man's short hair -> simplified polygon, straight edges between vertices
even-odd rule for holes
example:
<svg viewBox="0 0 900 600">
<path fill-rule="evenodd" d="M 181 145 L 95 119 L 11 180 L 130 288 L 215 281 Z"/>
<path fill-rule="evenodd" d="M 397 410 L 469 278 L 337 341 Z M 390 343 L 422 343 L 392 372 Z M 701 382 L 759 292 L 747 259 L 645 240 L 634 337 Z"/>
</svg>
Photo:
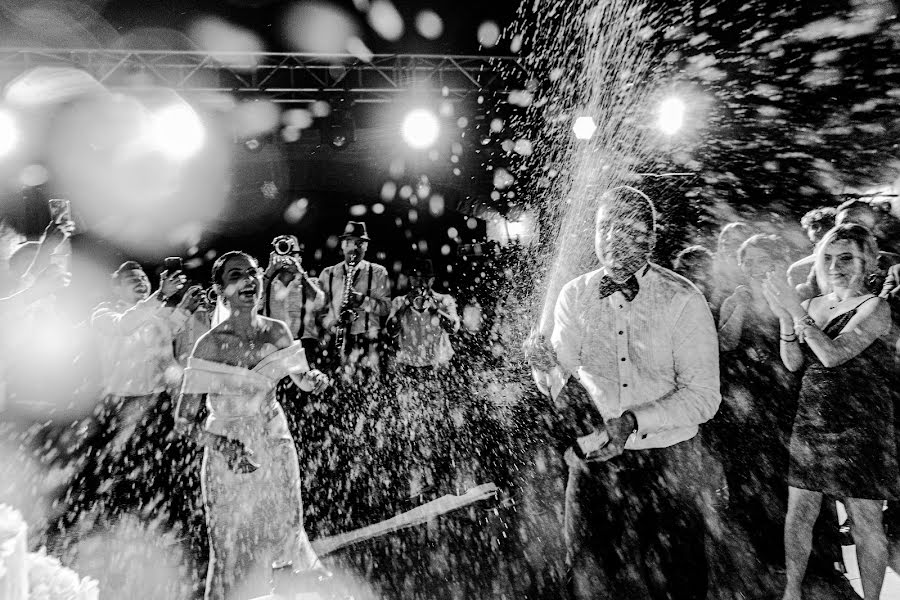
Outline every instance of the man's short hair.
<svg viewBox="0 0 900 600">
<path fill-rule="evenodd" d="M 622 185 L 613 188 L 603 194 L 597 213 L 599 214 L 600 210 L 608 208 L 612 210 L 618 215 L 632 217 L 644 222 L 647 228 L 647 232 L 651 234 L 655 231 L 656 217 L 656 210 L 654 204 L 646 194 L 636 188 L 626 185 Z"/>
<path fill-rule="evenodd" d="M 692 245 L 680 251 L 676 256 L 673 262 L 673 270 L 680 273 L 683 271 L 692 269 L 705 261 L 711 265 L 714 258 L 712 251 L 701 245 Z"/>
<path fill-rule="evenodd" d="M 836 217 L 838 210 L 833 207 L 818 207 L 807 212 L 801 217 L 800 224 L 803 229 L 808 229 L 815 225 L 819 225 L 821 229 L 828 230 L 834 227 Z"/>
<path fill-rule="evenodd" d="M 138 262 L 129 260 L 130 261 L 123 262 L 113 273 L 111 277 L 114 282 L 117 282 L 126 271 L 130 271 L 139 270 L 143 271 L 143 268 Z"/>
</svg>

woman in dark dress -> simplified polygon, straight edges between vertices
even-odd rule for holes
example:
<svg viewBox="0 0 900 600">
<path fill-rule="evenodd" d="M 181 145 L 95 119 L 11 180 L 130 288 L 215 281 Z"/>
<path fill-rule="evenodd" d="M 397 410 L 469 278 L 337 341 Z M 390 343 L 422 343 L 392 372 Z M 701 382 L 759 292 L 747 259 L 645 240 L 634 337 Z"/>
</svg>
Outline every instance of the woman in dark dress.
<svg viewBox="0 0 900 600">
<path fill-rule="evenodd" d="M 887 543 L 882 524 L 883 501 L 897 498 L 900 486 L 893 429 L 893 402 L 888 388 L 890 355 L 879 339 L 890 330 L 890 309 L 884 300 L 866 292 L 866 278 L 876 266 L 878 257 L 875 239 L 867 228 L 854 224 L 843 224 L 829 231 L 817 246 L 815 266 L 819 282 L 825 282 L 823 294 L 801 304 L 783 274 L 770 274 L 763 288 L 773 310 L 780 318 L 781 359 L 791 371 L 804 370 L 790 447 L 789 500 L 785 537 L 787 584 L 783 600 L 799 600 L 811 544 L 813 526 L 824 495 L 842 499 L 853 522 L 852 532 L 857 549 L 864 598 L 879 598 L 887 561 Z"/>
<path fill-rule="evenodd" d="M 747 284 L 741 285 L 722 303 L 718 324 L 721 355 L 723 401 L 718 413 L 706 429 L 723 464 L 729 491 L 729 515 L 743 528 L 762 562 L 775 568 L 783 568 L 784 560 L 782 537 L 787 509 L 788 448 L 796 405 L 799 379 L 785 367 L 780 358 L 778 341 L 779 319 L 768 306 L 762 287 L 768 273 L 784 271 L 788 263 L 783 240 L 776 236 L 757 234 L 746 240 L 736 254 Z"/>
</svg>

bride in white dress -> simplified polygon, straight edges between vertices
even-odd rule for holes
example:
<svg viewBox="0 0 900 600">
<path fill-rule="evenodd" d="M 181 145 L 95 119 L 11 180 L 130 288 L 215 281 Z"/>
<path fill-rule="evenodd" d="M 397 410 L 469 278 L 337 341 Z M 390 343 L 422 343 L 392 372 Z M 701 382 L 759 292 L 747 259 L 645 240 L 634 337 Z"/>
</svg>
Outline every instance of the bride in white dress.
<svg viewBox="0 0 900 600">
<path fill-rule="evenodd" d="M 285 323 L 257 315 L 262 287 L 261 272 L 255 259 L 243 252 L 230 252 L 217 259 L 211 276 L 217 292 L 231 314 L 198 340 L 187 367 L 175 417 L 182 432 L 195 437 L 205 448 L 202 469 L 202 490 L 210 541 L 210 557 L 205 600 L 226 600 L 250 598 L 270 592 L 273 565 L 302 571 L 322 568 L 304 530 L 298 459 L 282 408 L 274 397 L 277 381 L 289 375 L 302 389 L 318 394 L 329 384 L 327 377 L 309 368 L 301 344 L 295 343 Z M 204 401 L 210 413 L 203 425 L 197 421 Z"/>
</svg>

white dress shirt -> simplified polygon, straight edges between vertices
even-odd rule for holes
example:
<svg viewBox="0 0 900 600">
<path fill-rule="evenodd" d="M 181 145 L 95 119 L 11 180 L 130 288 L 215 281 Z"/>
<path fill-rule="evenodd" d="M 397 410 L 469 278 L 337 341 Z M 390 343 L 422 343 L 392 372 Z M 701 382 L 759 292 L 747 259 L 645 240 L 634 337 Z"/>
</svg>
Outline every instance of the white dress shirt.
<svg viewBox="0 0 900 600">
<path fill-rule="evenodd" d="M 106 303 L 99 306 L 92 315 L 91 325 L 101 335 L 100 350 L 105 394 L 120 396 L 141 396 L 159 393 L 179 383 L 181 371 L 176 365 L 173 346 L 173 338 L 184 326 L 190 315 L 185 311 L 168 307 L 153 295 L 130 307 L 124 302 Z M 167 373 L 172 380 L 167 380 Z"/>
<path fill-rule="evenodd" d="M 626 450 L 665 447 L 691 438 L 697 433 L 699 424 L 709 420 L 716 412 L 721 400 L 719 384 L 718 343 L 713 319 L 704 296 L 686 279 L 654 263 L 638 271 L 639 293 L 630 303 L 619 291 L 602 300 L 599 295 L 599 283 L 605 272 L 601 269 L 582 275 L 564 286 L 556 303 L 551 341 L 560 365 L 546 379 L 554 397 L 573 373 L 588 390 L 597 408 L 605 420 L 618 417 L 626 410 L 631 410 L 637 418 L 638 432 L 627 441 Z"/>
</svg>

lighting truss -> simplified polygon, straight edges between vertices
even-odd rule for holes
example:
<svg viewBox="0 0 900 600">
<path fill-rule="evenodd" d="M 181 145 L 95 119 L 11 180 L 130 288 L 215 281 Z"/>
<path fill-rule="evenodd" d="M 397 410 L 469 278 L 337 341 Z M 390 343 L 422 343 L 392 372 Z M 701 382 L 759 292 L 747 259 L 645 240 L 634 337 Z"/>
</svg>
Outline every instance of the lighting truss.
<svg viewBox="0 0 900 600">
<path fill-rule="evenodd" d="M 349 54 L 261 53 L 90 49 L 0 48 L 0 73 L 6 81 L 18 74 L 39 66 L 72 67 L 84 70 L 109 89 L 123 91 L 162 87 L 171 88 L 187 96 L 220 93 L 243 95 L 265 95 L 268 99 L 282 103 L 309 103 L 335 93 L 352 94 L 356 102 L 384 103 L 396 100 L 397 96 L 414 92 L 438 93 L 455 102 L 474 95 L 503 95 L 524 87 L 530 78 L 523 62 L 519 57 L 409 54 L 376 54 L 364 60 Z"/>
</svg>

